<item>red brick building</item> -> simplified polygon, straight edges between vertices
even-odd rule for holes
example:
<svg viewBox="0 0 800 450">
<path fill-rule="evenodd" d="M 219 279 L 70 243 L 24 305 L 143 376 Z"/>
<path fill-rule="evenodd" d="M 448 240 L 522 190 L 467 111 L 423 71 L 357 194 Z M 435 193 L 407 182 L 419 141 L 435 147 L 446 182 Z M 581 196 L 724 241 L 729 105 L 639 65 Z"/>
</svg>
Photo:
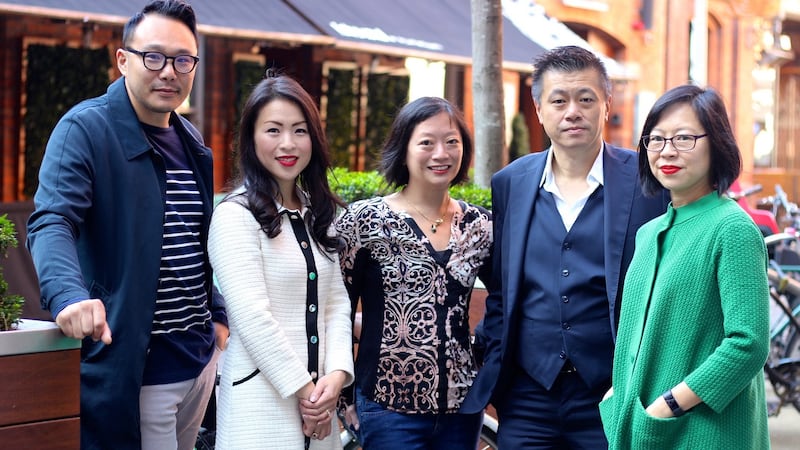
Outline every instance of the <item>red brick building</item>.
<svg viewBox="0 0 800 450">
<path fill-rule="evenodd" d="M 533 152 L 544 147 L 546 140 L 533 114 L 528 78 L 533 57 L 549 45 L 570 44 L 576 34 L 606 58 L 614 78 L 612 114 L 605 139 L 620 146 L 635 147 L 642 120 L 652 102 L 668 88 L 692 79 L 719 89 L 727 101 L 738 140 L 745 156 L 745 184 L 761 181 L 767 194 L 774 182 L 781 182 L 793 198 L 800 198 L 795 179 L 800 164 L 793 148 L 800 130 L 800 113 L 795 113 L 800 77 L 791 53 L 765 43 L 765 35 L 794 37 L 800 26 L 781 9 L 780 0 L 504 0 L 504 12 L 524 6 L 554 20 L 520 28 L 516 16 L 504 20 L 505 95 L 509 116 L 521 111 L 530 127 L 530 146 Z M 344 111 L 352 134 L 338 147 L 346 155 L 340 163 L 358 169 L 370 166 L 370 152 L 378 138 L 370 136 L 370 102 L 382 93 L 369 88 L 375 78 L 409 77 L 407 57 L 417 57 L 431 66 L 442 64 L 444 96 L 462 106 L 471 121 L 472 115 L 469 0 L 439 0 L 419 6 L 412 1 L 366 0 L 341 0 L 326 2 L 307 0 L 192 0 L 200 23 L 202 61 L 186 113 L 196 123 L 215 152 L 215 189 L 222 190 L 232 171 L 230 154 L 236 125 L 238 90 L 242 89 L 242 67 L 276 66 L 296 77 L 319 101 L 324 118 L 341 121 L 341 112 L 331 106 L 332 73 L 348 73 L 347 88 L 353 92 L 353 107 Z M 25 200 L 26 167 L 25 152 L 26 74 L 30 45 L 46 45 L 105 49 L 111 61 L 121 38 L 122 23 L 145 2 L 117 1 L 0 0 L 0 98 L 2 138 L 0 142 L 0 202 Z M 768 87 L 774 104 L 757 108 L 754 95 L 764 97 L 764 87 L 753 77 L 758 68 L 775 68 L 777 75 Z M 764 126 L 772 130 L 772 152 L 757 166 L 754 155 L 756 136 Z M 119 76 L 112 64 L 109 78 Z M 763 120 L 764 107 L 773 119 Z"/>
</svg>

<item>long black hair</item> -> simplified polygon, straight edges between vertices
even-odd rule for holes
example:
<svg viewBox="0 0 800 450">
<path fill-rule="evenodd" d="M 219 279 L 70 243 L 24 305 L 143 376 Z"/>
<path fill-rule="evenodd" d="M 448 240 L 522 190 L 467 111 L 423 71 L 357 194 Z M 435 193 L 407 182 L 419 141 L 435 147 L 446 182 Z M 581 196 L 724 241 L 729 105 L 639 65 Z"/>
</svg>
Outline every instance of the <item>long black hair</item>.
<svg viewBox="0 0 800 450">
<path fill-rule="evenodd" d="M 256 85 L 246 102 L 242 112 L 238 140 L 238 161 L 240 172 L 238 183 L 246 188 L 247 205 L 265 233 L 272 239 L 281 232 L 281 219 L 275 200 L 279 194 L 279 186 L 272 174 L 259 161 L 256 151 L 254 133 L 256 121 L 260 112 L 270 102 L 277 99 L 287 100 L 299 107 L 305 117 L 312 145 L 311 159 L 299 177 L 299 186 L 309 195 L 311 204 L 310 228 L 313 239 L 324 249 L 331 252 L 336 251 L 339 246 L 339 239 L 328 234 L 329 228 L 335 217 L 337 206 L 346 206 L 331 190 L 327 180 L 327 174 L 331 167 L 329 148 L 322 126 L 319 112 L 313 99 L 299 83 L 285 75 L 267 77 Z"/>
</svg>

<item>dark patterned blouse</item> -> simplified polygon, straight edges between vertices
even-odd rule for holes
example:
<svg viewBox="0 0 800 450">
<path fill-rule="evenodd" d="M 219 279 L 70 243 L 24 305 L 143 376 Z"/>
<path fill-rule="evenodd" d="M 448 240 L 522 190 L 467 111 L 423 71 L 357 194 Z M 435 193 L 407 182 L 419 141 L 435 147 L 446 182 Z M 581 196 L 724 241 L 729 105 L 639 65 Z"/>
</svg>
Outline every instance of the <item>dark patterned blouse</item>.
<svg viewBox="0 0 800 450">
<path fill-rule="evenodd" d="M 451 235 L 447 249 L 437 252 L 409 214 L 392 210 L 381 197 L 352 203 L 334 225 L 345 242 L 341 260 L 345 281 L 355 311 L 360 298 L 362 309 L 362 328 L 355 368 L 356 375 L 355 386 L 359 393 L 391 410 L 412 414 L 457 412 L 477 372 L 477 367 L 470 343 L 469 302 L 473 284 L 477 276 L 486 281 L 491 266 L 492 228 L 490 213 L 482 208 L 462 202 L 451 223 Z"/>
</svg>

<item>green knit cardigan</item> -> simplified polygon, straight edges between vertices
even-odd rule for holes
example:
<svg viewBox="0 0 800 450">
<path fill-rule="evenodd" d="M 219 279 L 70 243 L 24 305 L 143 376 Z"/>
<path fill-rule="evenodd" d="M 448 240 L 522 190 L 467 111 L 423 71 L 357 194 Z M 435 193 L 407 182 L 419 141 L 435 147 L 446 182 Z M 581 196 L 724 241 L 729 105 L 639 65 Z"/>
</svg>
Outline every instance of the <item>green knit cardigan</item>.
<svg viewBox="0 0 800 450">
<path fill-rule="evenodd" d="M 599 405 L 611 449 L 739 449 L 756 450 L 769 448 L 763 368 L 769 349 L 769 299 L 766 248 L 761 234 L 752 221 L 735 202 L 713 192 L 690 204 L 679 208 L 669 207 L 666 213 L 644 225 L 636 236 L 636 250 L 625 280 L 613 372 L 613 395 Z M 680 417 L 663 419 L 649 416 L 644 410 L 658 397 L 683 381 L 704 401 Z"/>
</svg>

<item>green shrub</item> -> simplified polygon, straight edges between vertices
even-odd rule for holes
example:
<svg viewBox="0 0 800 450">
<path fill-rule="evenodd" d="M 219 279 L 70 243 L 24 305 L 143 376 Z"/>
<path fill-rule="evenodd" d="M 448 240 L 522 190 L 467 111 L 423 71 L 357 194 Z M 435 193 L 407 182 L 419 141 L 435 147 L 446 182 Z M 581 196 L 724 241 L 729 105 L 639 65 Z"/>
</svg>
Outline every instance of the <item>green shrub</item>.
<svg viewBox="0 0 800 450">
<path fill-rule="evenodd" d="M 328 179 L 332 190 L 347 203 L 351 203 L 355 201 L 389 194 L 394 191 L 385 181 L 383 177 L 376 171 L 354 172 L 338 167 L 329 173 Z M 450 191 L 451 197 L 491 210 L 491 189 L 481 187 L 475 184 L 468 183 L 451 187 Z"/>
<path fill-rule="evenodd" d="M 376 171 L 353 172 L 343 168 L 337 167 L 330 172 L 328 178 L 331 189 L 344 201 L 349 204 L 356 201 L 378 196 L 386 195 L 392 192 L 392 188 L 388 186 L 383 177 Z"/>
<path fill-rule="evenodd" d="M 6 331 L 15 328 L 21 317 L 24 301 L 23 296 L 7 294 L 8 285 L 2 274 L 2 270 L 0 267 L 0 331 Z M 5 214 L 0 217 L 0 258 L 6 258 L 8 249 L 16 247 L 18 243 L 16 236 L 14 223 L 9 220 Z"/>
<path fill-rule="evenodd" d="M 512 138 L 509 147 L 509 161 L 512 161 L 531 152 L 529 141 L 530 132 L 524 115 L 520 113 L 514 116 L 512 120 Z"/>
<path fill-rule="evenodd" d="M 463 200 L 474 205 L 483 207 L 490 210 L 491 208 L 491 190 L 472 183 L 467 183 L 454 186 L 450 188 L 450 194 L 452 198 Z"/>
</svg>

